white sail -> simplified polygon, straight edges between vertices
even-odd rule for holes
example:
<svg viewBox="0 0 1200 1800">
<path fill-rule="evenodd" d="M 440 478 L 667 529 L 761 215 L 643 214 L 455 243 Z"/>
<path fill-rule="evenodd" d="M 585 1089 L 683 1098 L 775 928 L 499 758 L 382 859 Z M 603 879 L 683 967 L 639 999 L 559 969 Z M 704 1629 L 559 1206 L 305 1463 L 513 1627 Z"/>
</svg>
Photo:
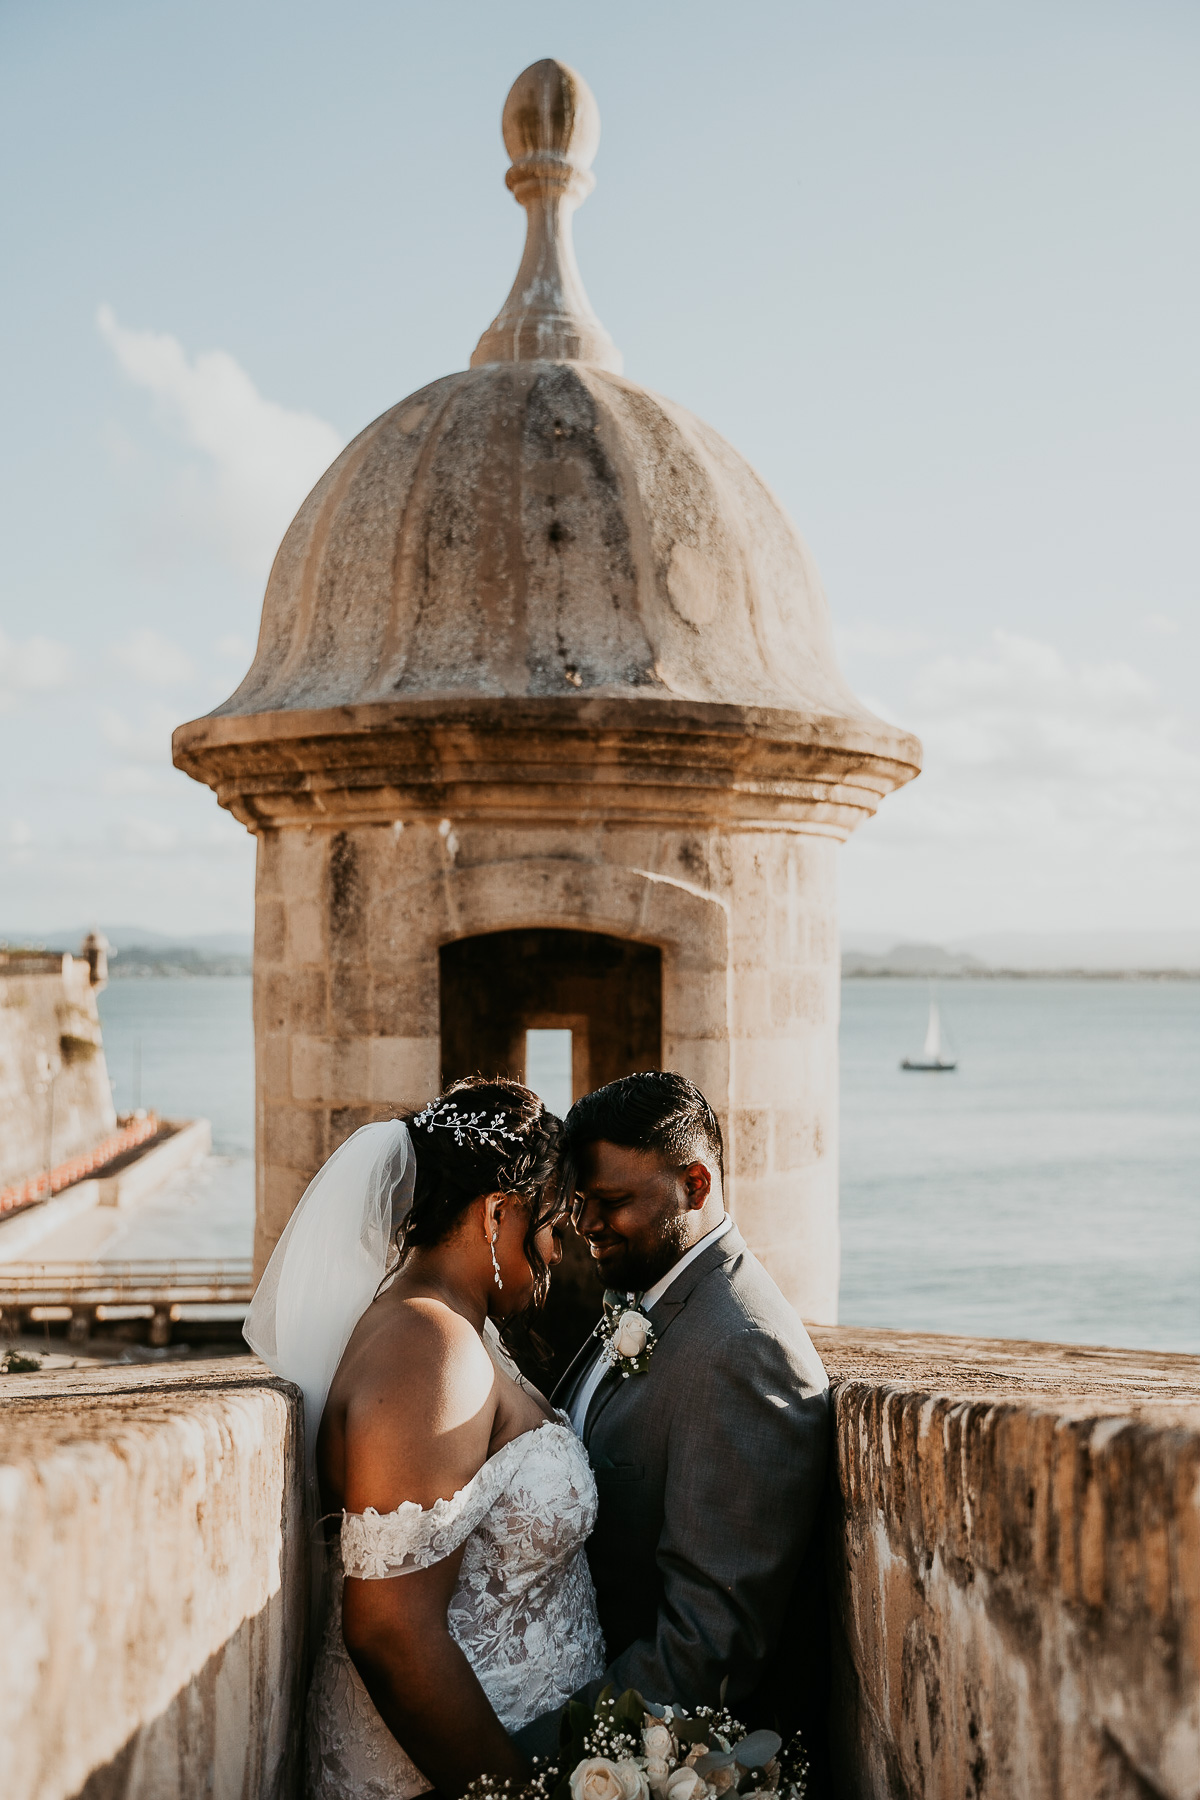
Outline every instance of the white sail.
<svg viewBox="0 0 1200 1800">
<path fill-rule="evenodd" d="M 931 1000 L 929 1018 L 923 1051 L 923 1055 L 926 1060 L 935 1062 L 941 1060 L 941 1039 L 939 1010 L 936 1001 Z"/>
</svg>

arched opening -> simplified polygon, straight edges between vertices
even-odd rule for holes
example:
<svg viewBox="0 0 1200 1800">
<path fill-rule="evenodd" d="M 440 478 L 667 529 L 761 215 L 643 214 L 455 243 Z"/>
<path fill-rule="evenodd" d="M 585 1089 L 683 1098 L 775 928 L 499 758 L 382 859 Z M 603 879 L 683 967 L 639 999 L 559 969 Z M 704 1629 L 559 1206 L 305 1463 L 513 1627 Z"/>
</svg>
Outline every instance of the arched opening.
<svg viewBox="0 0 1200 1800">
<path fill-rule="evenodd" d="M 534 1087 L 553 1110 L 624 1074 L 662 1066 L 662 957 L 659 947 L 600 933 L 553 928 L 533 928 L 486 933 L 446 943 L 439 952 L 442 1085 L 467 1074 L 503 1075 Z M 529 1367 L 540 1385 L 555 1379 L 599 1315 L 601 1292 L 583 1248 L 569 1232 L 548 1305 L 536 1327 L 553 1351 L 553 1369 Z"/>
</svg>

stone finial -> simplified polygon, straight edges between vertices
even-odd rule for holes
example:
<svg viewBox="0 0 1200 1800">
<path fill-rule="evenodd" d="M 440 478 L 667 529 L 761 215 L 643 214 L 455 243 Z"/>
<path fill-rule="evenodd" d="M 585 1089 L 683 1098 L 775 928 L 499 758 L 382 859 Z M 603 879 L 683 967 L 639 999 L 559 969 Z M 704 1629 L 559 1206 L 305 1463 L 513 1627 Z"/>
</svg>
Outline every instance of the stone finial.
<svg viewBox="0 0 1200 1800">
<path fill-rule="evenodd" d="M 506 303 L 480 340 L 471 358 L 471 366 L 532 360 L 579 361 L 620 373 L 624 360 L 591 308 L 577 266 L 571 233 L 571 215 L 595 184 L 590 169 L 599 142 L 600 121 L 595 99 L 583 78 L 563 62 L 546 58 L 524 70 L 508 94 L 502 121 L 504 141 L 512 162 L 505 181 L 528 215 L 526 244 L 520 268 Z"/>
</svg>

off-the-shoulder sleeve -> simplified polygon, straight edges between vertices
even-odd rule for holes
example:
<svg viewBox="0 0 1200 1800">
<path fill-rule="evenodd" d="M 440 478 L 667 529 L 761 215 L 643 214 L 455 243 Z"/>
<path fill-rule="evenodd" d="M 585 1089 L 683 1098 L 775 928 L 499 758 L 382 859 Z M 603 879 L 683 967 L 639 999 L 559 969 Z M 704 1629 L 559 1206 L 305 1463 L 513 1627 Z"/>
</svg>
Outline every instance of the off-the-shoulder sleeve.
<svg viewBox="0 0 1200 1800">
<path fill-rule="evenodd" d="M 341 1531 L 341 1549 L 344 1575 L 358 1579 L 386 1579 L 428 1568 L 453 1553 L 479 1524 L 494 1502 L 501 1487 L 493 1461 L 485 1464 L 471 1482 L 449 1499 L 440 1499 L 425 1510 L 415 1502 L 404 1502 L 394 1511 L 382 1514 L 372 1507 L 360 1514 L 344 1512 Z"/>
</svg>

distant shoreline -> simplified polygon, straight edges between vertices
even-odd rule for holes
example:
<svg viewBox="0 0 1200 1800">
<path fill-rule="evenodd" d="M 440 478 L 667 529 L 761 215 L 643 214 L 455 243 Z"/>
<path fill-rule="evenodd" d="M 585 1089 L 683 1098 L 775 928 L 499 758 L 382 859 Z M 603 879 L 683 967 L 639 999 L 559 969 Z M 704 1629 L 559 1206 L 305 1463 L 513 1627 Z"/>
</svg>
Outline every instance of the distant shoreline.
<svg viewBox="0 0 1200 1800">
<path fill-rule="evenodd" d="M 923 982 L 1076 980 L 1129 982 L 1200 981 L 1200 968 L 1099 970 L 1080 968 L 1053 968 L 1031 969 L 986 968 L 925 970 L 850 967 L 841 969 L 842 981 L 875 980 Z M 128 982 L 155 979 L 247 979 L 253 974 L 251 959 L 227 958 L 203 966 L 198 959 L 182 962 L 114 961 L 109 965 L 109 981 Z"/>
<path fill-rule="evenodd" d="M 1200 969 L 1190 968 L 1152 970 L 1132 969 L 1100 970 L 1077 968 L 1050 968 L 1028 969 L 986 968 L 927 970 L 872 968 L 843 968 L 841 980 L 942 981 L 1055 980 L 1145 982 L 1160 981 L 1200 981 Z"/>
</svg>

